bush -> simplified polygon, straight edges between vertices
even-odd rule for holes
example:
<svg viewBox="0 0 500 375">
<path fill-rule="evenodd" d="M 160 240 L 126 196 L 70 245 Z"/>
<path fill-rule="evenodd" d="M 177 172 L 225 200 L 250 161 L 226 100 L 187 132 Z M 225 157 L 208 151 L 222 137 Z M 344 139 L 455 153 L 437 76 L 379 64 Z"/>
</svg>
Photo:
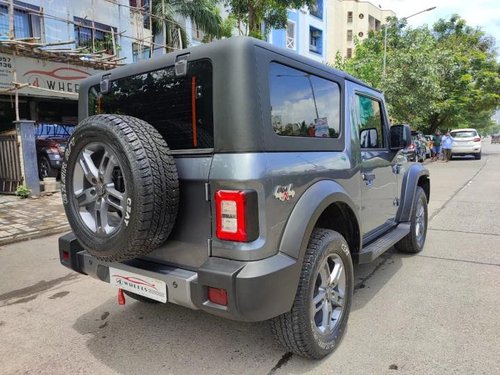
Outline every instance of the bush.
<svg viewBox="0 0 500 375">
<path fill-rule="evenodd" d="M 22 199 L 24 199 L 28 198 L 31 194 L 31 190 L 25 185 L 20 185 L 16 190 L 16 195 Z"/>
</svg>

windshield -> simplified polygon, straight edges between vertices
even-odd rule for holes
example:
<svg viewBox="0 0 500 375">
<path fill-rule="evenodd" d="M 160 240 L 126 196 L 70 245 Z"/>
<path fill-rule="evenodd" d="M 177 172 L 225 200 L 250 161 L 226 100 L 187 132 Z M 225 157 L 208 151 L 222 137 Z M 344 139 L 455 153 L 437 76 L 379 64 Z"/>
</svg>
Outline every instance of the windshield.
<svg viewBox="0 0 500 375">
<path fill-rule="evenodd" d="M 476 131 L 454 131 L 456 132 L 451 132 L 451 136 L 454 138 L 470 138 L 478 136 Z"/>
</svg>

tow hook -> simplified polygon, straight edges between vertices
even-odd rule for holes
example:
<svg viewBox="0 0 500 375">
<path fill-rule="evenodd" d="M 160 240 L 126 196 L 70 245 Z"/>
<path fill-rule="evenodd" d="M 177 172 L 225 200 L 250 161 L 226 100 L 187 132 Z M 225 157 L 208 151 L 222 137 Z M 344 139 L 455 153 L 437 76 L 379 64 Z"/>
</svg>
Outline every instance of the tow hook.
<svg viewBox="0 0 500 375">
<path fill-rule="evenodd" d="M 126 302 L 124 293 L 122 289 L 120 287 L 118 290 L 118 304 L 121 305 L 125 305 Z"/>
</svg>

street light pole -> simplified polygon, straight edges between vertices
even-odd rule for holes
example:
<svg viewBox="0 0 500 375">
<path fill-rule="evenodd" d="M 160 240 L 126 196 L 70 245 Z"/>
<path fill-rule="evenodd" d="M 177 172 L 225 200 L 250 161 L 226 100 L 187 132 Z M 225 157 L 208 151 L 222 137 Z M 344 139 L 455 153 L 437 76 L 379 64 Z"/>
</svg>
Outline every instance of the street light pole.
<svg viewBox="0 0 500 375">
<path fill-rule="evenodd" d="M 387 29 L 388 25 L 387 21 L 384 25 L 384 45 L 383 66 L 383 79 L 385 79 L 386 73 L 387 50 Z M 437 8 L 434 6 L 420 11 L 410 15 L 402 18 L 401 20 L 407 20 L 410 18 L 425 12 L 428 12 L 433 10 Z"/>
</svg>

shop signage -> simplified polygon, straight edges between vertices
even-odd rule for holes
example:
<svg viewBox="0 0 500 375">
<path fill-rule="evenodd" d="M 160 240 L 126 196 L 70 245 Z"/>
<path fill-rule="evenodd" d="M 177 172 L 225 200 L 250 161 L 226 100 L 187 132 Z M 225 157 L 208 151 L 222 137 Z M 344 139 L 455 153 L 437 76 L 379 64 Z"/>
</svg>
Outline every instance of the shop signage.
<svg viewBox="0 0 500 375">
<path fill-rule="evenodd" d="M 76 95 L 66 93 L 78 93 L 79 85 L 82 80 L 99 71 L 90 68 L 26 57 L 16 56 L 0 53 L 0 89 L 10 88 L 14 79 L 13 74 L 15 69 L 17 74 L 17 82 L 21 83 L 28 83 L 34 86 L 55 91 L 39 90 L 27 87 L 20 90 L 18 94 L 42 97 L 57 97 L 61 98 L 77 99 Z"/>
</svg>

